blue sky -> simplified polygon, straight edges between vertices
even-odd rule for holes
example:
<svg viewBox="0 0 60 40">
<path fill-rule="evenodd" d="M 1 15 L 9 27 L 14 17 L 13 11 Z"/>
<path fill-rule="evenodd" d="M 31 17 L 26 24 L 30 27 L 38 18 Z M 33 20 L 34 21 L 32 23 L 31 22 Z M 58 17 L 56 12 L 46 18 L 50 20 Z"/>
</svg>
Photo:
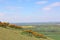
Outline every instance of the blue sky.
<svg viewBox="0 0 60 40">
<path fill-rule="evenodd" d="M 9 22 L 60 22 L 60 0 L 0 0 L 0 21 Z"/>
</svg>

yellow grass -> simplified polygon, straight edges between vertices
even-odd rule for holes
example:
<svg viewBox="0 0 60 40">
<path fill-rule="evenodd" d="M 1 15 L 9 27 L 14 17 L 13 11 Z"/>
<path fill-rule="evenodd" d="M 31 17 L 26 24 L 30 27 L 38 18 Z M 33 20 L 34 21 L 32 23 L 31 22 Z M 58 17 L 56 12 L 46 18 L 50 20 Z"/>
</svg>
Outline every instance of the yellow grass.
<svg viewBox="0 0 60 40">
<path fill-rule="evenodd" d="M 51 39 L 47 38 L 49 39 L 44 39 L 36 38 L 33 36 L 34 37 L 30 37 L 25 35 L 21 35 L 21 32 L 23 31 L 19 30 L 13 30 L 0 27 L 0 40 L 53 40 Z"/>
<path fill-rule="evenodd" d="M 33 26 L 21 26 L 24 28 L 33 28 Z"/>
</svg>

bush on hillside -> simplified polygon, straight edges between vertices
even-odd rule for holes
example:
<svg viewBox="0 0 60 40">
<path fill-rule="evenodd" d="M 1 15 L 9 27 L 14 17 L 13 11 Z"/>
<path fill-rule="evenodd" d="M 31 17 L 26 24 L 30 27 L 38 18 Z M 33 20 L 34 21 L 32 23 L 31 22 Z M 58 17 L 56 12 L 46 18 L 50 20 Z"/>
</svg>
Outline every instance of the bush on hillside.
<svg viewBox="0 0 60 40">
<path fill-rule="evenodd" d="M 0 22 L 0 27 L 5 27 L 5 28 L 10 24 L 7 22 Z"/>
</svg>

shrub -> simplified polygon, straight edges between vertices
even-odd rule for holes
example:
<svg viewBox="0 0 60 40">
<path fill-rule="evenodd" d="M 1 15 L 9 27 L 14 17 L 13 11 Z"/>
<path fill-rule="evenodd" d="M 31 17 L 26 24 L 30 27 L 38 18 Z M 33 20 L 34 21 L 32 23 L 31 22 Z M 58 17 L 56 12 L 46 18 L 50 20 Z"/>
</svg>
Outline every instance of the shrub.
<svg viewBox="0 0 60 40">
<path fill-rule="evenodd" d="M 0 22 L 0 26 L 2 27 L 6 27 L 5 28 L 10 24 L 7 22 Z"/>
<path fill-rule="evenodd" d="M 48 38 L 46 37 L 42 34 L 40 34 L 36 32 L 32 32 L 32 33 L 35 37 L 42 38 Z"/>
<path fill-rule="evenodd" d="M 17 26 L 13 24 L 11 24 L 7 26 L 9 26 L 9 27 L 17 29 L 22 29 L 22 27 L 21 26 Z"/>
<path fill-rule="evenodd" d="M 16 29 L 22 29 L 22 27 L 20 26 L 15 26 Z"/>
<path fill-rule="evenodd" d="M 24 32 L 32 33 L 34 31 L 30 30 L 24 30 Z"/>
<path fill-rule="evenodd" d="M 15 28 L 16 26 L 17 25 L 9 24 L 8 27 Z"/>
</svg>

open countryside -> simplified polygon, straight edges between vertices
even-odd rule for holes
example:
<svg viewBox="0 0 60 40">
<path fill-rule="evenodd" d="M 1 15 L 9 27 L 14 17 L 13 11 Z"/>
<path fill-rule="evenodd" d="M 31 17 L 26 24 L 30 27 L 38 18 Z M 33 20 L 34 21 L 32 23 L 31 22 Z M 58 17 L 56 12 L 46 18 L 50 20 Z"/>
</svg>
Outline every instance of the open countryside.
<svg viewBox="0 0 60 40">
<path fill-rule="evenodd" d="M 54 24 L 56 25 L 50 25 L 52 24 L 48 25 L 50 24 L 46 25 L 47 24 L 43 25 L 45 24 L 42 25 L 33 25 L 35 26 L 31 25 L 27 26 L 27 24 L 23 29 L 23 26 L 18 26 L 14 24 L 12 24 L 5 22 L 0 22 L 0 39 L 3 40 L 21 40 L 19 39 L 24 40 L 59 40 L 60 38 L 60 25 Z"/>
</svg>

